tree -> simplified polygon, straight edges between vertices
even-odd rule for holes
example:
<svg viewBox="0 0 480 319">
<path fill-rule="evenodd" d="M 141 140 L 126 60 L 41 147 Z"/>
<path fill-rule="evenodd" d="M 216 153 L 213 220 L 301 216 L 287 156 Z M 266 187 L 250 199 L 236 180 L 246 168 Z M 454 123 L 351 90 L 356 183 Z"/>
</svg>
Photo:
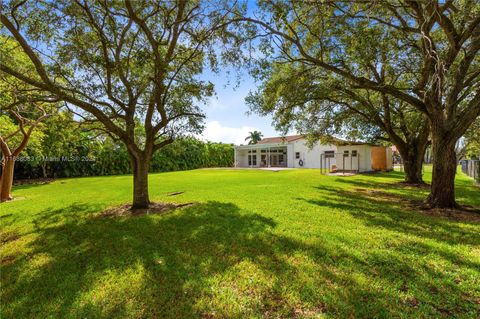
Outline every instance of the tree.
<svg viewBox="0 0 480 319">
<path fill-rule="evenodd" d="M 7 74 L 0 72 L 0 152 L 2 156 L 1 164 L 2 168 L 0 179 L 0 202 L 11 200 L 12 196 L 11 192 L 13 183 L 15 162 L 19 156 L 24 150 L 32 139 L 38 141 L 38 135 L 33 137 L 34 131 L 40 123 L 48 117 L 47 108 L 51 108 L 50 104 L 57 102 L 57 100 L 46 92 L 39 90 Z M 0 37 L 2 44 L 0 48 L 0 54 L 3 63 L 15 66 L 25 74 L 34 75 L 33 66 L 22 52 L 15 47 L 12 42 L 3 37 Z"/>
<path fill-rule="evenodd" d="M 404 161 L 405 173 L 405 182 L 413 184 L 423 183 L 422 172 L 424 155 L 428 144 L 429 132 L 428 120 L 418 111 L 401 101 L 379 93 L 360 90 L 327 75 L 318 72 L 318 68 L 299 64 L 287 57 L 285 61 L 273 60 L 273 64 L 262 73 L 262 69 L 256 71 L 257 78 L 263 81 L 258 90 L 247 97 L 247 102 L 253 111 L 262 115 L 273 114 L 275 123 L 278 130 L 287 131 L 294 126 L 296 131 L 308 136 L 315 141 L 319 139 L 330 142 L 332 136 L 339 136 L 371 142 L 388 141 L 396 145 Z"/>
<path fill-rule="evenodd" d="M 403 102 L 427 116 L 431 132 L 433 163 L 433 172 L 431 192 L 427 200 L 431 207 L 456 207 L 454 187 L 456 168 L 455 143 L 480 114 L 480 8 L 479 1 L 405 1 L 382 1 L 360 1 L 356 2 L 330 1 L 291 2 L 275 1 L 262 3 L 262 9 L 269 14 L 261 19 L 247 17 L 243 20 L 254 23 L 276 41 L 280 53 L 308 66 L 320 68 L 326 74 L 346 83 L 350 87 L 367 92 L 376 92 Z M 391 54 L 384 58 L 375 54 L 384 45 L 392 48 Z M 373 76 L 365 70 L 370 69 L 372 74 L 377 74 L 384 63 L 389 76 Z"/>
<path fill-rule="evenodd" d="M 245 141 L 249 141 L 248 143 L 249 145 L 256 144 L 263 138 L 263 134 L 261 132 L 254 130 L 256 131 L 250 132 L 249 133 L 249 137 L 248 135 L 245 139 Z"/>
<path fill-rule="evenodd" d="M 16 159 L 25 148 L 32 136 L 34 130 L 48 115 L 41 106 L 35 105 L 33 110 L 16 105 L 10 108 L 9 111 L 16 120 L 16 124 L 4 115 L 0 116 L 0 147 L 2 155 L 2 170 L 0 178 L 0 202 L 4 202 L 13 198 L 11 192 L 13 183 L 14 169 Z M 35 109 L 36 109 L 42 112 L 35 112 Z M 37 115 L 32 115 L 32 113 L 37 113 Z"/>
<path fill-rule="evenodd" d="M 148 181 L 149 164 L 154 153 L 174 141 L 176 137 L 186 133 L 199 133 L 202 128 L 203 113 L 198 105 L 213 94 L 213 84 L 197 79 L 208 61 L 215 71 L 219 64 L 217 52 L 221 51 L 224 61 L 233 62 L 239 58 L 238 50 L 228 50 L 239 43 L 229 19 L 240 11 L 236 3 L 221 2 L 167 1 L 79 1 L 62 0 L 48 2 L 39 1 L 15 3 L 11 4 L 0 15 L 1 20 L 10 37 L 16 41 L 36 68 L 37 76 L 33 77 L 23 74 L 13 67 L 0 61 L 0 70 L 37 88 L 49 91 L 65 102 L 86 121 L 99 121 L 103 126 L 103 130 L 113 138 L 124 143 L 130 157 L 133 173 L 133 208 L 144 208 L 149 206 Z"/>
</svg>

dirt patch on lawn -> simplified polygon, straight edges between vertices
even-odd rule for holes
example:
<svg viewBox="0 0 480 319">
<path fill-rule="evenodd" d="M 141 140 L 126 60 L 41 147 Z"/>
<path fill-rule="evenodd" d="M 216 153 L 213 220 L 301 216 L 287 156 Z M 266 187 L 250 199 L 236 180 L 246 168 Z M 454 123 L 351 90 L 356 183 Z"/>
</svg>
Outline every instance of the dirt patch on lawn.
<svg viewBox="0 0 480 319">
<path fill-rule="evenodd" d="M 469 222 L 480 223 L 480 209 L 472 206 L 465 205 L 447 209 L 433 208 L 429 207 L 424 201 L 416 199 L 410 199 L 403 196 L 374 189 L 368 189 L 356 188 L 355 191 L 362 194 L 364 196 L 373 201 L 399 205 L 405 209 L 431 216 L 442 217 L 457 221 L 465 221 Z"/>
<path fill-rule="evenodd" d="M 149 208 L 143 209 L 132 209 L 130 204 L 125 204 L 118 206 L 109 208 L 99 214 L 99 217 L 115 217 L 138 216 L 152 214 L 164 214 L 172 211 L 178 208 L 192 206 L 196 204 L 192 202 L 180 204 L 154 202 L 150 204 Z"/>
<path fill-rule="evenodd" d="M 0 264 L 1 266 L 5 266 L 11 264 L 15 261 L 15 257 L 11 255 L 7 255 L 9 256 L 4 256 L 0 258 Z"/>
<path fill-rule="evenodd" d="M 442 209 L 438 208 L 429 208 L 428 206 L 424 206 L 423 213 L 432 216 L 437 216 L 446 217 L 453 220 L 460 221 L 467 221 L 476 223 L 480 223 L 480 209 L 474 207 L 472 206 L 465 205 L 455 208 Z"/>
<path fill-rule="evenodd" d="M 400 204 L 403 206 L 407 205 L 412 208 L 422 206 L 423 202 L 419 200 L 413 199 L 408 199 L 400 195 L 379 190 L 375 189 L 370 189 L 356 188 L 355 191 L 372 200 L 377 201 L 394 202 Z"/>
<path fill-rule="evenodd" d="M 20 236 L 17 232 L 13 231 L 2 231 L 4 232 L 0 232 L 0 244 L 5 244 L 12 241 L 16 240 L 20 238 Z"/>
<path fill-rule="evenodd" d="M 431 186 L 430 184 L 424 183 L 411 183 L 403 181 L 402 181 L 395 184 L 403 188 L 410 188 L 408 189 L 417 188 L 429 190 Z"/>
</svg>

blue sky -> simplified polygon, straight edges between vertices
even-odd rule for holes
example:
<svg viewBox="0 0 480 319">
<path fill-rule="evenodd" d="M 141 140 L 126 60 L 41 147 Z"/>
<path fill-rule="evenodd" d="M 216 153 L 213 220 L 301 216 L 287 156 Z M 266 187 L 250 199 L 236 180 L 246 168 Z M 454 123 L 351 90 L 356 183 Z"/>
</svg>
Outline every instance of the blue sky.
<svg viewBox="0 0 480 319">
<path fill-rule="evenodd" d="M 239 86 L 236 83 L 236 75 L 223 73 L 216 74 L 208 72 L 204 78 L 212 82 L 215 86 L 216 96 L 212 97 L 204 108 L 207 117 L 205 130 L 202 136 L 203 139 L 215 142 L 222 142 L 239 144 L 243 143 L 249 131 L 256 130 L 261 131 L 265 137 L 274 136 L 278 135 L 271 123 L 271 117 L 261 117 L 257 115 L 247 115 L 248 107 L 245 102 L 245 98 L 249 92 L 256 89 L 256 84 L 252 77 L 247 74 L 241 74 Z"/>
<path fill-rule="evenodd" d="M 202 78 L 211 82 L 215 85 L 216 96 L 211 98 L 208 104 L 203 108 L 207 116 L 205 130 L 202 136 L 203 139 L 215 142 L 222 142 L 239 144 L 244 143 L 249 131 L 256 130 L 261 131 L 265 137 L 280 135 L 275 130 L 271 124 L 272 120 L 271 117 L 261 117 L 255 114 L 247 115 L 248 107 L 245 102 L 245 98 L 250 91 L 254 91 L 257 85 L 251 76 L 246 72 L 240 73 L 240 82 L 237 86 L 237 74 L 233 70 L 230 75 L 226 72 L 215 73 L 207 71 Z M 247 0 L 247 12 L 251 15 L 256 8 L 256 3 L 252 0 Z"/>
</svg>

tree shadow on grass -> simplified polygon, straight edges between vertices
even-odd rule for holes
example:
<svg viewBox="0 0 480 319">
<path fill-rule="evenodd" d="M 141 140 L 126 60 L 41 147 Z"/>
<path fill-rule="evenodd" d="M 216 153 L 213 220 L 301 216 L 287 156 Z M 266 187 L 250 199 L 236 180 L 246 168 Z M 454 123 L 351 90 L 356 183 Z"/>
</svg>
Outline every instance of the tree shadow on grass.
<svg viewBox="0 0 480 319">
<path fill-rule="evenodd" d="M 427 275 L 422 275 L 406 261 L 393 254 L 363 255 L 346 248 L 343 242 L 305 242 L 275 233 L 275 220 L 239 208 L 234 204 L 211 201 L 164 215 L 118 218 L 102 218 L 91 215 L 99 211 L 99 207 L 78 203 L 56 210 L 48 210 L 39 215 L 34 223 L 36 238 L 28 244 L 23 255 L 2 269 L 2 317 L 28 318 L 49 317 L 95 318 L 132 317 L 167 318 L 241 318 L 254 316 L 261 317 L 313 317 L 321 313 L 336 317 L 354 316 L 361 318 L 428 315 L 457 314 L 471 314 L 471 309 L 450 301 L 452 294 L 460 295 L 459 287 L 452 287 L 438 293 L 437 304 L 422 303 L 422 294 L 429 286 L 425 280 L 429 276 L 439 276 L 432 270 L 426 269 Z M 398 290 L 406 283 L 419 286 L 420 291 L 408 293 Z"/>
<path fill-rule="evenodd" d="M 480 236 L 478 236 L 478 222 L 466 220 L 458 220 L 428 215 L 422 211 L 420 203 L 412 194 L 415 190 L 408 190 L 400 189 L 400 192 L 391 193 L 387 191 L 377 191 L 369 192 L 365 189 L 359 189 L 345 190 L 322 185 L 314 187 L 319 191 L 319 195 L 314 198 L 296 198 L 315 205 L 339 209 L 363 221 L 366 225 L 379 227 L 424 238 L 428 238 L 451 244 L 468 245 L 475 246 L 480 244 Z M 363 186 L 363 183 L 357 183 L 351 183 L 356 186 Z"/>
</svg>

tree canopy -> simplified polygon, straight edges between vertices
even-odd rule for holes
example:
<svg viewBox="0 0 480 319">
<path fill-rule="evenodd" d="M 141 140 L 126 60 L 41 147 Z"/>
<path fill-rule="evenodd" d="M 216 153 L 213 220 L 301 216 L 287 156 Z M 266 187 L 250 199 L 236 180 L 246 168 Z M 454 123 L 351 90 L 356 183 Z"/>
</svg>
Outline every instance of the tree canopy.
<svg viewBox="0 0 480 319">
<path fill-rule="evenodd" d="M 236 30 L 231 25 L 232 17 L 243 10 L 235 2 L 151 1 L 73 1 L 61 0 L 52 2 L 30 1 L 9 4 L 0 15 L 4 27 L 1 31 L 22 48 L 37 71 L 35 76 L 24 75 L 19 69 L 0 61 L 0 70 L 36 88 L 50 92 L 70 106 L 72 111 L 83 117 L 85 121 L 99 121 L 107 134 L 125 143 L 134 168 L 134 206 L 145 207 L 149 204 L 147 178 L 149 161 L 155 151 L 173 142 L 175 138 L 184 134 L 201 132 L 204 114 L 199 106 L 213 93 L 213 84 L 198 78 L 208 63 L 213 70 L 219 69 L 219 53 L 223 61 L 232 62 L 239 58 L 238 51 L 234 49 L 239 43 Z"/>
<path fill-rule="evenodd" d="M 480 113 L 480 3 L 473 1 L 428 1 L 358 1 L 354 2 L 336 1 L 311 1 L 307 2 L 283 1 L 264 2 L 260 6 L 265 15 L 259 18 L 246 17 L 246 21 L 256 24 L 263 35 L 268 58 L 274 57 L 278 63 L 292 63 L 296 65 L 303 65 L 305 69 L 315 68 L 318 80 L 342 84 L 358 96 L 375 95 L 385 96 L 396 105 L 405 104 L 423 114 L 428 120 L 432 142 L 434 163 L 432 189 L 429 199 L 430 206 L 443 207 L 454 207 L 455 144 Z M 276 44 L 273 49 L 269 49 L 269 43 Z M 384 117 L 388 116 L 388 112 L 383 112 Z"/>
</svg>

